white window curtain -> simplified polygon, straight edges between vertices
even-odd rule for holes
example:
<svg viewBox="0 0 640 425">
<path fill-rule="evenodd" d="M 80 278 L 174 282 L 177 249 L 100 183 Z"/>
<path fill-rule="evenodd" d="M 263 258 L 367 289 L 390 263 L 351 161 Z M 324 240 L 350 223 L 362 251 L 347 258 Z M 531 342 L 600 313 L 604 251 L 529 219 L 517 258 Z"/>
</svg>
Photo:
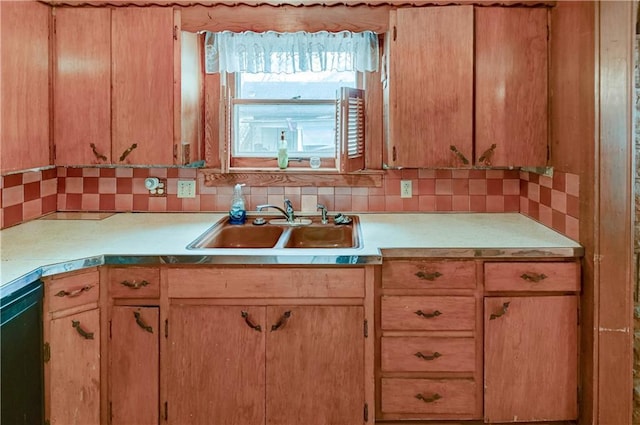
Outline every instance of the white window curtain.
<svg viewBox="0 0 640 425">
<path fill-rule="evenodd" d="M 230 73 L 240 72 L 255 73 L 293 73 L 307 71 L 376 71 L 378 67 L 378 37 L 374 32 L 368 31 L 358 33 L 347 31 L 333 33 L 324 31 L 313 33 L 306 32 L 280 33 L 271 31 L 262 33 L 250 32 L 236 33 L 225 31 L 217 33 L 207 32 L 205 42 L 205 61 L 207 73 L 225 72 Z"/>
</svg>

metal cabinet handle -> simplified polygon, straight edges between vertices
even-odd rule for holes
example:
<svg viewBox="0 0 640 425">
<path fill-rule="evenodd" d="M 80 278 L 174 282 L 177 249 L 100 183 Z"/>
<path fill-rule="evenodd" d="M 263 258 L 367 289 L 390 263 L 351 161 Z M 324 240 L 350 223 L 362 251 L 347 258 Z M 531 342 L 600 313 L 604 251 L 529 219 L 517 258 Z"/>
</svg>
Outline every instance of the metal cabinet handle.
<svg viewBox="0 0 640 425">
<path fill-rule="evenodd" d="M 107 161 L 107 157 L 104 155 L 98 152 L 97 149 L 96 145 L 94 143 L 90 143 L 90 147 L 91 147 L 93 153 L 97 160 Z"/>
<path fill-rule="evenodd" d="M 421 310 L 420 310 L 413 312 L 417 315 L 423 317 L 427 319 L 434 318 L 441 315 L 442 313 L 438 310 L 436 310 L 431 313 L 425 313 Z"/>
<path fill-rule="evenodd" d="M 136 290 L 146 286 L 149 285 L 149 282 L 145 280 L 139 281 L 139 282 L 134 280 L 133 282 L 130 282 L 126 280 L 121 282 L 120 283 L 120 284 L 131 289 L 135 289 Z"/>
<path fill-rule="evenodd" d="M 92 285 L 88 285 L 73 291 L 66 291 L 62 290 L 55 294 L 55 296 L 60 297 L 75 297 L 80 295 L 84 292 L 88 291 L 94 286 Z"/>
<path fill-rule="evenodd" d="M 94 333 L 85 331 L 81 326 L 79 321 L 76 321 L 72 320 L 72 325 L 81 336 L 86 339 L 94 339 Z"/>
<path fill-rule="evenodd" d="M 459 151 L 455 145 L 450 145 L 450 149 L 456 156 L 464 165 L 468 165 L 469 164 L 469 160 Z"/>
<path fill-rule="evenodd" d="M 429 281 L 434 281 L 438 278 L 443 276 L 440 272 L 436 271 L 434 272 L 430 272 L 420 271 L 415 273 L 415 276 L 421 279 Z"/>
<path fill-rule="evenodd" d="M 426 403 L 432 403 L 442 398 L 441 394 L 435 393 L 429 397 L 427 397 L 419 393 L 414 397 Z"/>
<path fill-rule="evenodd" d="M 537 283 L 549 277 L 542 273 L 529 272 L 525 272 L 527 273 L 524 273 L 520 276 L 523 280 L 535 283 Z"/>
<path fill-rule="evenodd" d="M 141 318 L 141 314 L 138 312 L 134 312 L 134 315 L 136 322 L 141 328 L 150 333 L 153 333 L 153 328 L 145 323 L 143 319 Z"/>
<path fill-rule="evenodd" d="M 135 143 L 134 143 L 127 149 L 126 149 L 120 157 L 119 160 L 120 162 L 124 161 L 127 157 L 133 150 L 137 148 L 137 144 Z"/>
<path fill-rule="evenodd" d="M 501 309 L 498 313 L 492 314 L 490 316 L 490 320 L 493 320 L 498 318 L 502 316 L 507 313 L 508 308 L 510 304 L 510 302 L 506 302 L 502 304 L 502 308 Z"/>
<path fill-rule="evenodd" d="M 438 352 L 435 352 L 431 355 L 426 355 L 420 352 L 416 352 L 414 355 L 417 357 L 427 361 L 431 361 L 436 359 L 442 356 L 443 355 Z"/>
<path fill-rule="evenodd" d="M 497 146 L 496 144 L 492 144 L 490 148 L 484 151 L 480 157 L 478 159 L 478 163 L 482 165 L 489 166 L 491 165 L 493 155 Z"/>
<path fill-rule="evenodd" d="M 249 317 L 249 313 L 246 311 L 241 311 L 241 316 L 245 319 L 245 323 L 251 328 L 259 332 L 261 332 L 261 326 L 253 323 Z"/>
<path fill-rule="evenodd" d="M 291 311 L 285 311 L 276 324 L 272 325 L 271 330 L 271 331 L 275 331 L 279 329 L 286 324 L 287 321 L 291 315 Z"/>
</svg>

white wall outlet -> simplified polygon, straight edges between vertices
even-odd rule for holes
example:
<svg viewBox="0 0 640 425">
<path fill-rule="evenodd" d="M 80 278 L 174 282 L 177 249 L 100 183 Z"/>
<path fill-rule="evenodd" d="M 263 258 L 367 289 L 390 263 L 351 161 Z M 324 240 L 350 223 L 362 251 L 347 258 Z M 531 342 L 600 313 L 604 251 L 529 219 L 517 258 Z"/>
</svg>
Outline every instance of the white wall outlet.
<svg viewBox="0 0 640 425">
<path fill-rule="evenodd" d="M 410 180 L 401 180 L 400 183 L 400 192 L 401 198 L 411 198 L 412 196 L 412 181 Z"/>
<path fill-rule="evenodd" d="M 179 180 L 177 183 L 177 198 L 195 198 L 196 194 L 196 182 L 193 180 Z"/>
</svg>

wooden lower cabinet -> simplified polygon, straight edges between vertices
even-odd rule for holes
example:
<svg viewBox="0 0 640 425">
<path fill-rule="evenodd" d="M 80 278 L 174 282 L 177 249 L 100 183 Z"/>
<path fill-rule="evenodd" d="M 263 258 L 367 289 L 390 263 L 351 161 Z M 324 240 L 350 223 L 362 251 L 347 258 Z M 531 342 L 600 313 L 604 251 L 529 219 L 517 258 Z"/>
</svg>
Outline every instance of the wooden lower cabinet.
<svg viewBox="0 0 640 425">
<path fill-rule="evenodd" d="M 169 317 L 169 367 L 167 371 L 168 401 L 168 419 L 171 424 L 190 424 L 261 425 L 334 424 L 352 425 L 363 422 L 364 390 L 364 341 L 363 330 L 364 312 L 362 306 L 265 306 L 171 305 Z"/>
<path fill-rule="evenodd" d="M 109 365 L 108 369 L 109 391 L 109 413 L 111 425 L 149 425 L 158 423 L 159 415 L 159 307 L 113 306 L 111 313 L 109 344 Z"/>
<path fill-rule="evenodd" d="M 51 425 L 100 425 L 100 310 L 95 308 L 90 310 L 59 317 L 50 321 L 48 338 L 50 349 L 50 355 L 47 386 L 49 403 L 48 419 Z"/>
<path fill-rule="evenodd" d="M 573 295 L 555 296 L 495 297 L 485 297 L 484 372 L 484 408 L 485 422 L 548 421 L 575 420 L 578 416 L 577 407 L 578 335 L 577 313 L 578 309 L 578 297 Z"/>
</svg>

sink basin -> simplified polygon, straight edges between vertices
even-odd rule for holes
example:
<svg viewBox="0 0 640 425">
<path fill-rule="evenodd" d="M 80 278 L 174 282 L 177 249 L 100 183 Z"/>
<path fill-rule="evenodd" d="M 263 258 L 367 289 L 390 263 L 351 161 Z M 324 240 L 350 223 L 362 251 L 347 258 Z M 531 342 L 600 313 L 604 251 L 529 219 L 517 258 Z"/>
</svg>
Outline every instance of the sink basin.
<svg viewBox="0 0 640 425">
<path fill-rule="evenodd" d="M 261 225 L 252 225 L 253 218 L 249 218 L 244 225 L 231 225 L 227 217 L 222 219 L 186 247 L 189 249 L 244 248 L 248 249 L 293 248 L 360 248 L 360 241 L 359 222 L 358 217 L 352 216 L 353 221 L 349 224 L 335 225 L 332 219 L 329 224 L 322 224 L 320 218 L 315 216 L 306 216 L 298 221 L 295 225 L 289 224 L 284 220 L 267 220 L 267 224 Z"/>
<path fill-rule="evenodd" d="M 225 222 L 213 227 L 186 248 L 271 248 L 275 246 L 284 231 L 284 227 L 272 226 L 230 225 L 227 218 Z"/>
<path fill-rule="evenodd" d="M 289 237 L 284 245 L 285 248 L 347 248 L 356 247 L 358 242 L 354 237 L 354 227 L 350 225 L 314 226 L 292 228 L 289 233 Z"/>
</svg>

